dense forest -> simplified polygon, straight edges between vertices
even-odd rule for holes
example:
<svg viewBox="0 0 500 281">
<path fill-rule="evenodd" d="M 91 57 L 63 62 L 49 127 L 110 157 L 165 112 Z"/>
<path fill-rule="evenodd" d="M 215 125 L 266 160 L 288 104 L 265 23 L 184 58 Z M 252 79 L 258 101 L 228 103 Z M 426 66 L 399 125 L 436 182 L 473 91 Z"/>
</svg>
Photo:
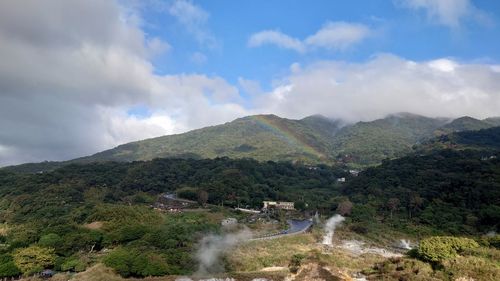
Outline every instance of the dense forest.
<svg viewBox="0 0 500 281">
<path fill-rule="evenodd" d="M 234 160 L 226 158 L 207 160 L 179 159 L 156 159 L 151 161 L 126 163 L 108 162 L 66 166 L 51 172 L 28 174 L 0 171 L 0 258 L 3 264 L 0 268 L 0 276 L 14 276 L 20 273 L 38 272 L 44 265 L 30 263 L 30 257 L 36 256 L 55 269 L 81 271 L 94 261 L 87 254 L 107 248 L 115 249 L 104 257 L 103 261 L 124 276 L 140 276 L 190 273 L 196 268 L 192 253 L 196 243 L 203 233 L 218 231 L 219 220 L 212 219 L 210 213 L 184 213 L 163 217 L 149 207 L 161 193 L 175 192 L 182 197 L 196 200 L 201 191 L 205 193 L 211 208 L 234 207 L 260 208 L 264 199 L 294 201 L 297 209 L 316 211 L 328 215 L 336 212 L 344 215 L 354 231 L 364 233 L 377 229 L 391 227 L 396 230 L 423 236 L 435 234 L 483 234 L 489 231 L 499 231 L 500 213 L 500 154 L 476 150 L 431 150 L 425 154 L 416 153 L 399 159 L 385 161 L 379 166 L 367 169 L 355 177 L 346 168 L 323 165 L 309 166 L 284 162 L 260 162 L 249 159 Z M 345 176 L 346 182 L 338 182 Z"/>
<path fill-rule="evenodd" d="M 159 159 L 143 162 L 121 163 L 112 162 L 81 165 L 69 165 L 52 172 L 33 174 L 18 174 L 0 171 L 0 195 L 3 199 L 1 219 L 19 222 L 28 220 L 35 215 L 43 219 L 56 219 L 70 212 L 76 207 L 86 203 L 87 197 L 99 197 L 103 203 L 143 203 L 145 197 L 165 192 L 183 191 L 184 195 L 189 196 L 189 190 L 203 190 L 209 193 L 208 203 L 233 207 L 238 206 L 260 208 L 264 199 L 280 200 L 305 201 L 311 203 L 310 208 L 326 208 L 321 203 L 336 193 L 337 177 L 345 177 L 347 173 L 344 169 L 321 165 L 312 167 L 287 163 L 266 162 L 262 163 L 249 159 L 232 160 L 227 158 L 219 158 L 212 160 L 175 159 Z"/>
<path fill-rule="evenodd" d="M 423 149 L 450 147 L 462 149 L 493 150 L 492 151 L 500 149 L 500 127 L 493 127 L 491 128 L 483 129 L 475 131 L 467 131 L 457 132 L 450 134 L 439 136 L 441 137 L 434 138 L 426 142 L 424 146 L 418 147 Z"/>
<path fill-rule="evenodd" d="M 430 226 L 432 230 L 456 234 L 496 231 L 500 231 L 500 154 L 482 151 L 466 150 L 437 150 L 424 155 L 416 154 L 389 161 L 384 161 L 382 165 L 365 170 L 359 177 L 353 179 L 342 189 L 342 193 L 350 198 L 359 209 L 358 214 L 354 213 L 358 221 L 367 221 L 376 217 L 381 221 L 389 222 L 399 227 L 410 224 Z"/>
<path fill-rule="evenodd" d="M 197 267 L 192 255 L 196 242 L 207 232 L 218 231 L 220 219 L 212 219 L 210 213 L 183 213 L 164 216 L 149 207 L 162 192 L 177 192 L 180 196 L 195 199 L 200 189 L 208 193 L 208 202 L 216 205 L 254 207 L 261 207 L 263 199 L 292 200 L 297 202 L 297 207 L 305 208 L 304 201 L 311 202 L 310 208 L 329 208 L 324 198 L 335 197 L 337 177 L 346 175 L 344 171 L 326 166 L 311 167 L 272 162 L 260 163 L 254 160 L 232 160 L 223 158 L 213 160 L 161 159 L 145 162 L 121 163 L 99 163 L 83 165 L 70 165 L 51 172 L 34 174 L 18 174 L 0 170 L 0 259 L 3 264 L 0 268 L 0 277 L 37 272 L 47 267 L 65 271 L 81 271 L 94 262 L 95 256 L 90 253 L 104 249 L 115 248 L 102 261 L 123 276 L 142 276 L 191 273 Z"/>
</svg>

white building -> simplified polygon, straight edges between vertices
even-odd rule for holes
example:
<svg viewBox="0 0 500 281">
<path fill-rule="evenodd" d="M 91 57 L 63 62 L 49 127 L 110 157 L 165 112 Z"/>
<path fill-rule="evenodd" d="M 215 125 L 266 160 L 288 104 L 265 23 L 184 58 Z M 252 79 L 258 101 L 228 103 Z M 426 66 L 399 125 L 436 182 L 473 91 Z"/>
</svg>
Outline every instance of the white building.
<svg viewBox="0 0 500 281">
<path fill-rule="evenodd" d="M 287 202 L 267 201 L 263 201 L 263 209 L 265 210 L 273 208 L 277 209 L 294 210 L 294 202 Z"/>
</svg>

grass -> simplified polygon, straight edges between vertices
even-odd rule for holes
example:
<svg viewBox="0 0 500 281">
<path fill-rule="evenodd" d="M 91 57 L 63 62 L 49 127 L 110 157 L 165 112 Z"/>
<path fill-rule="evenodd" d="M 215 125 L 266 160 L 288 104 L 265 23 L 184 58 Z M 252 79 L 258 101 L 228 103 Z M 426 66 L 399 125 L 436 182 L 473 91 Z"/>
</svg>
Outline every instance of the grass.
<svg viewBox="0 0 500 281">
<path fill-rule="evenodd" d="M 181 276 L 179 276 L 146 277 L 141 279 L 133 278 L 123 278 L 117 274 L 110 268 L 107 267 L 99 263 L 78 274 L 59 273 L 55 275 L 49 280 L 54 281 L 65 281 L 69 280 L 76 281 L 174 281 Z M 256 278 L 265 278 L 269 280 L 282 280 L 287 275 L 282 272 L 270 272 L 266 273 L 258 272 L 245 272 L 241 273 L 232 273 L 229 277 L 242 281 L 250 281 Z M 21 281 L 40 281 L 47 280 L 37 277 L 29 277 L 18 280 Z M 221 275 L 216 277 L 225 278 L 230 275 Z"/>
<path fill-rule="evenodd" d="M 367 254 L 356 257 L 351 255 L 344 250 L 332 248 L 326 248 L 317 242 L 321 237 L 320 231 L 314 230 L 313 232 L 299 235 L 267 240 L 254 241 L 241 245 L 227 255 L 226 262 L 230 271 L 237 272 L 259 271 L 267 267 L 287 267 L 293 255 L 298 254 L 302 254 L 306 256 L 304 263 L 318 263 L 323 266 L 325 266 L 342 269 L 350 273 L 359 272 L 372 266 L 377 262 L 381 262 L 385 259 L 377 255 Z"/>
<path fill-rule="evenodd" d="M 0 224 L 0 236 L 6 236 L 8 232 L 9 228 L 7 224 Z"/>
<path fill-rule="evenodd" d="M 405 280 L 447 280 L 451 281 L 460 280 L 491 281 L 497 281 L 500 274 L 500 267 L 499 250 L 491 248 L 481 247 L 464 253 L 460 256 L 447 259 L 438 264 L 430 264 L 411 258 L 406 257 L 402 258 L 392 258 L 378 262 L 372 267 L 363 271 L 370 278 L 374 280 L 384 280 L 388 281 Z"/>
<path fill-rule="evenodd" d="M 265 267 L 280 266 L 287 267 L 291 257 L 295 254 L 307 254 L 312 248 L 316 241 L 311 234 L 300 234 L 302 235 L 289 236 L 275 239 L 267 240 L 251 241 L 241 245 L 229 253 L 228 253 L 226 261 L 230 271 L 245 272 L 258 271 Z"/>
<path fill-rule="evenodd" d="M 495 261 L 479 257 L 471 256 L 459 256 L 459 257 L 445 261 L 443 264 L 444 268 L 444 271 L 455 278 L 466 277 L 472 277 L 477 280 L 488 281 L 497 281 L 500 276 L 500 268 L 498 259 L 495 263 Z"/>
<path fill-rule="evenodd" d="M 85 271 L 81 273 L 75 274 L 73 278 L 70 280 L 79 281 L 121 281 L 126 280 L 118 275 L 111 269 L 101 264 L 98 264 L 91 267 Z"/>
</svg>

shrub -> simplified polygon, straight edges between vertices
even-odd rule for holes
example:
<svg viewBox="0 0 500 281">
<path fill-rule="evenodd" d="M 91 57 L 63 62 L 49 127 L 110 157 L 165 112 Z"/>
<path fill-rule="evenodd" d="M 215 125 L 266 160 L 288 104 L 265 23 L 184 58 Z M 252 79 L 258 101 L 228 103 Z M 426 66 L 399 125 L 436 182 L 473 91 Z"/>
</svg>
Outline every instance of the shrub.
<svg viewBox="0 0 500 281">
<path fill-rule="evenodd" d="M 82 250 L 86 251 L 95 250 L 99 250 L 103 239 L 103 235 L 99 231 L 83 229 L 79 229 L 64 236 L 64 241 L 55 249 L 59 252 L 57 253 L 65 256 L 69 256 L 78 251 Z"/>
<path fill-rule="evenodd" d="M 482 245 L 489 247 L 493 247 L 497 249 L 500 249 L 500 235 L 496 235 L 492 236 L 484 236 L 480 238 L 478 242 Z"/>
<path fill-rule="evenodd" d="M 292 257 L 288 267 L 289 267 L 290 272 L 295 273 L 297 273 L 301 265 L 302 261 L 305 257 L 305 255 L 301 254 L 294 254 Z"/>
<path fill-rule="evenodd" d="M 411 259 L 401 258 L 390 258 L 380 262 L 376 263 L 372 270 L 365 270 L 364 273 L 368 275 L 370 280 L 411 280 L 426 281 L 443 280 L 435 277 L 435 273 L 430 265 L 421 261 Z"/>
<path fill-rule="evenodd" d="M 122 248 L 117 248 L 105 257 L 104 264 L 114 269 L 119 274 L 124 277 L 136 276 L 140 277 L 153 276 L 161 276 L 170 273 L 168 264 L 164 257 L 155 253 L 140 253 L 133 250 Z"/>
<path fill-rule="evenodd" d="M 70 257 L 63 262 L 61 266 L 61 270 L 64 271 L 82 272 L 83 271 L 86 269 L 86 263 L 76 257 Z"/>
<path fill-rule="evenodd" d="M 56 258 L 54 253 L 54 249 L 50 248 L 45 248 L 37 246 L 30 246 L 30 247 L 19 249 L 15 251 L 13 257 L 15 265 L 25 274 L 29 275 L 30 274 L 42 271 L 45 268 L 53 266 L 55 262 Z"/>
<path fill-rule="evenodd" d="M 49 233 L 49 234 L 42 236 L 39 240 L 38 244 L 41 246 L 49 248 L 55 248 L 60 245 L 60 244 L 62 241 L 61 237 L 57 234 L 53 233 Z"/>
<path fill-rule="evenodd" d="M 18 276 L 22 273 L 13 261 L 8 261 L 10 262 L 2 263 L 0 265 L 0 278 L 9 277 L 13 277 Z"/>
<path fill-rule="evenodd" d="M 117 248 L 105 257 L 103 261 L 105 265 L 112 268 L 119 274 L 124 277 L 128 277 L 132 274 L 131 270 L 133 258 L 133 253 L 130 251 L 123 248 Z"/>
<path fill-rule="evenodd" d="M 472 239 L 456 237 L 446 236 L 436 236 L 434 237 L 430 237 L 422 240 L 417 251 L 418 257 L 425 261 L 436 262 L 440 262 L 446 259 L 456 257 L 460 253 L 467 250 L 479 247 L 478 243 Z"/>
</svg>

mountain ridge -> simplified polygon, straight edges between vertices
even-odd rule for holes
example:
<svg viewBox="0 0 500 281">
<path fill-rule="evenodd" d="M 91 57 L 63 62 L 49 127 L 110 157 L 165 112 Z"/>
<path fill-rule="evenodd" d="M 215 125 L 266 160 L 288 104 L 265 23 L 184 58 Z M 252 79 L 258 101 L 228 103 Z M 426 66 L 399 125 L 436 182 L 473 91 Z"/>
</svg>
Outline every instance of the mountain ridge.
<svg viewBox="0 0 500 281">
<path fill-rule="evenodd" d="M 289 119 L 270 114 L 245 116 L 226 123 L 197 129 L 183 133 L 163 136 L 127 143 L 95 154 L 61 162 L 28 163 L 6 168 L 32 172 L 49 170 L 66 164 L 111 161 L 126 162 L 159 158 L 215 158 L 219 157 L 240 158 L 251 158 L 261 161 L 297 161 L 310 164 L 325 163 L 329 164 L 341 163 L 356 167 L 361 167 L 375 165 L 388 158 L 400 157 L 411 151 L 414 146 L 438 136 L 463 131 L 486 129 L 500 124 L 500 118 L 494 117 L 481 120 L 466 116 L 454 119 L 427 117 L 411 113 L 401 112 L 371 121 L 362 121 L 350 124 L 340 119 L 329 118 L 321 115 L 313 115 L 298 119 Z"/>
</svg>

